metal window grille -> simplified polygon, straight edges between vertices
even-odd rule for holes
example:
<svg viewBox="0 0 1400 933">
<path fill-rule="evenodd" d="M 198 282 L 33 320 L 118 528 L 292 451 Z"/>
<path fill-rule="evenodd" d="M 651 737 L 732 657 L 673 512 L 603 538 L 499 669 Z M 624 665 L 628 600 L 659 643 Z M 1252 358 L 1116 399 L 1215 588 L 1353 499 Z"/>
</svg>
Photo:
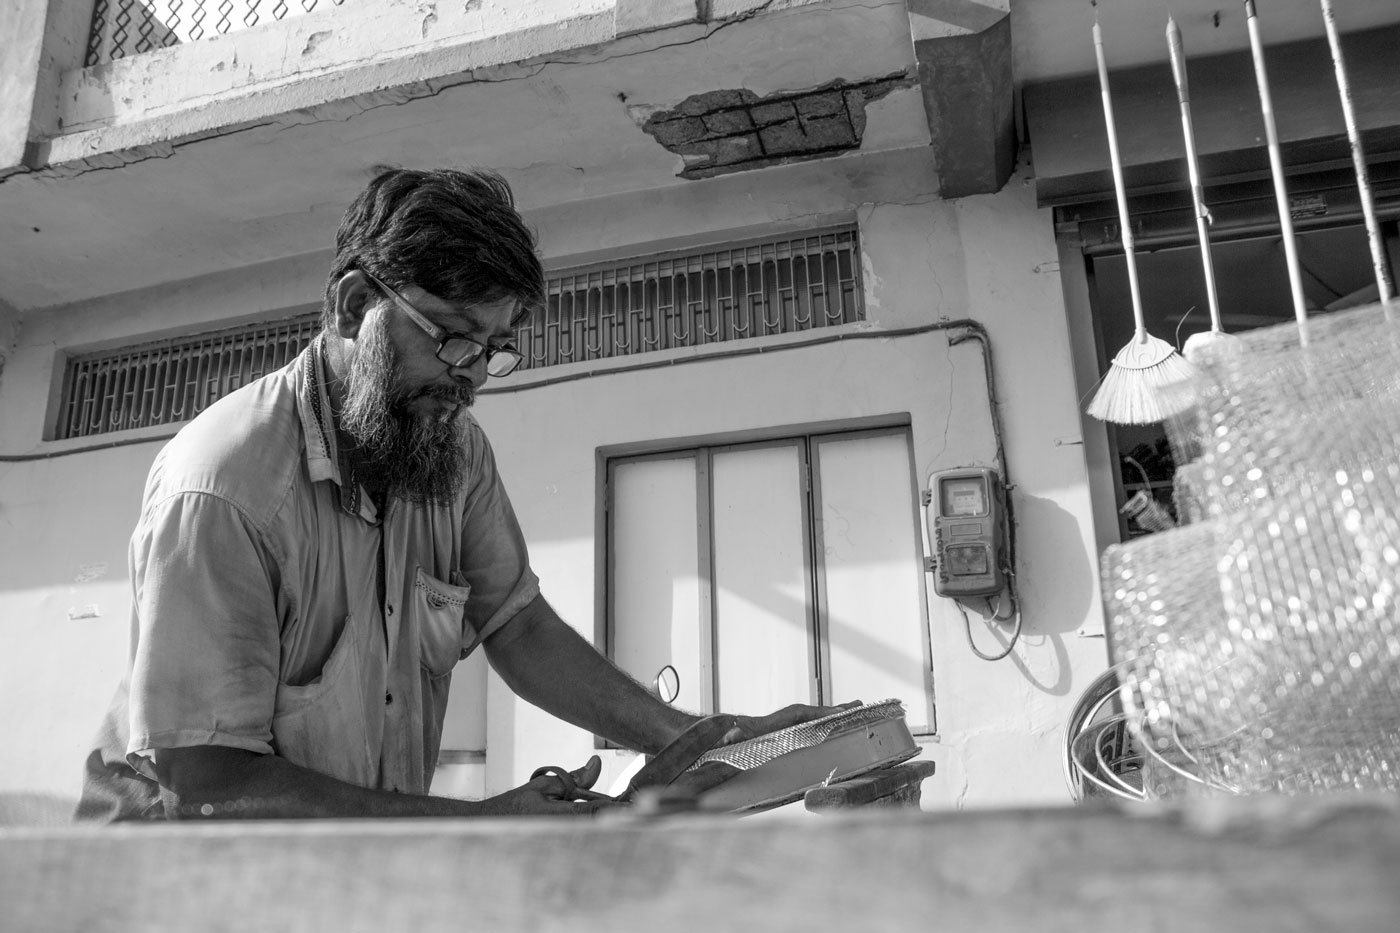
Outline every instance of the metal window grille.
<svg viewBox="0 0 1400 933">
<path fill-rule="evenodd" d="M 229 33 L 271 21 L 276 21 L 343 4 L 344 0 L 96 0 L 84 64 L 90 66 L 161 48 Z"/>
<path fill-rule="evenodd" d="M 291 361 L 319 331 L 320 315 L 309 315 L 285 321 L 261 323 L 72 357 L 67 361 L 55 438 L 74 438 L 189 420 L 219 398 Z"/>
<path fill-rule="evenodd" d="M 522 370 L 813 329 L 864 320 L 857 231 L 852 227 L 786 239 L 765 241 L 715 251 L 672 254 L 611 265 L 568 270 L 547 279 L 546 305 L 517 331 L 517 344 L 524 355 Z"/>
</svg>

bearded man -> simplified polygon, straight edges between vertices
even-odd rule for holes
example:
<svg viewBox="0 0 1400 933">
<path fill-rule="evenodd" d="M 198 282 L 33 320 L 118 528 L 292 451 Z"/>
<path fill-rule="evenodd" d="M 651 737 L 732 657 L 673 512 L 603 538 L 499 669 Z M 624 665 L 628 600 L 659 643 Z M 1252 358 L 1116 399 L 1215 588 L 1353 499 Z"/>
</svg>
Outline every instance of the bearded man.
<svg viewBox="0 0 1400 933">
<path fill-rule="evenodd" d="M 532 235 L 517 212 L 509 186 L 493 172 L 382 170 L 346 211 L 325 292 L 322 332 L 293 363 L 219 400 L 180 431 L 153 462 L 130 550 L 133 608 L 131 664 L 87 762 L 79 818 L 107 820 L 173 818 L 407 816 L 592 813 L 605 802 L 576 799 L 569 782 L 549 774 L 481 802 L 430 796 L 452 668 L 478 646 L 513 691 L 556 716 L 633 749 L 653 754 L 698 719 L 661 703 L 582 639 L 543 599 L 487 437 L 467 411 L 488 376 L 507 377 L 521 361 L 510 340 L 520 321 L 543 304 L 543 276 Z M 830 712 L 800 705 L 760 718 L 740 717 L 731 741 Z M 600 772 L 596 757 L 572 775 L 574 786 L 588 789 Z"/>
</svg>

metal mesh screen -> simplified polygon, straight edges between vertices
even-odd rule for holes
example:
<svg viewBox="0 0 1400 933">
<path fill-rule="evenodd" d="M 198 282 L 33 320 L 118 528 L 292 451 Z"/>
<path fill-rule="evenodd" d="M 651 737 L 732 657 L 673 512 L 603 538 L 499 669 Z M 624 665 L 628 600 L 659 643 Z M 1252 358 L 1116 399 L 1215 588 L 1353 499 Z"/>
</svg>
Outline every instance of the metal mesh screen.
<svg viewBox="0 0 1400 933">
<path fill-rule="evenodd" d="M 1106 550 L 1102 562 L 1113 654 L 1123 663 L 1121 700 L 1142 761 L 1143 790 L 1149 797 L 1203 791 L 1238 793 L 1400 788 L 1400 371 L 1400 326 L 1376 306 L 1310 320 L 1306 344 L 1291 323 L 1243 334 L 1237 348 L 1209 354 L 1192 380 L 1178 387 L 1194 404 L 1167 428 L 1178 456 L 1194 458 L 1177 476 L 1177 492 L 1189 524 Z"/>
<path fill-rule="evenodd" d="M 345 0 L 96 0 L 84 64 L 90 66 L 161 48 L 212 37 L 342 4 Z"/>
<path fill-rule="evenodd" d="M 525 356 L 522 369 L 595 360 L 838 325 L 864 319 L 857 234 L 854 227 L 709 251 L 668 255 L 612 265 L 569 270 L 548 277 L 546 306 L 517 332 L 517 344 Z"/>
<path fill-rule="evenodd" d="M 903 704 L 898 700 L 890 699 L 871 704 L 867 704 L 740 742 L 720 747 L 707 752 L 697 760 L 695 767 L 711 761 L 724 762 L 742 770 L 749 770 L 760 766 L 784 754 L 818 745 L 835 735 L 886 720 L 904 718 Z"/>
<path fill-rule="evenodd" d="M 55 439 L 72 438 L 186 421 L 226 394 L 289 363 L 319 331 L 320 317 L 315 314 L 284 321 L 261 323 L 72 357 L 67 362 Z"/>
</svg>

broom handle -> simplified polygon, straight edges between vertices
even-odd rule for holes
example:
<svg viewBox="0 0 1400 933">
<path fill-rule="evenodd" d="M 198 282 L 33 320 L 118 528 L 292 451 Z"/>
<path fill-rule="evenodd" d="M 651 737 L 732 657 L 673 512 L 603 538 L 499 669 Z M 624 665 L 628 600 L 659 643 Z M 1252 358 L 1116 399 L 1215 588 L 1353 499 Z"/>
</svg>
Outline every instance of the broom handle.
<svg viewBox="0 0 1400 933">
<path fill-rule="evenodd" d="M 1187 158 L 1190 183 L 1208 301 L 1212 332 L 1223 333 L 1208 230 L 1210 214 L 1205 205 L 1190 108 L 1189 89 L 1181 32 L 1174 19 L 1169 16 L 1167 33 L 1173 76 L 1177 91 Z"/>
<path fill-rule="evenodd" d="M 1290 208 L 1266 70 L 1262 42 L 1260 35 L 1254 0 L 1244 0 L 1244 5 L 1254 67 L 1265 131 L 1272 177 L 1278 209 L 1294 309 L 1302 345 L 1307 346 L 1307 316 Z"/>
<path fill-rule="evenodd" d="M 1097 16 L 1097 6 L 1095 2 L 1095 20 L 1092 31 L 1095 48 L 1117 205 L 1119 214 L 1122 240 L 1125 254 L 1135 326 L 1135 343 L 1147 343 L 1147 334 L 1135 261 L 1135 243 L 1128 210 L 1122 164 L 1118 145 L 1101 30 Z"/>
<path fill-rule="evenodd" d="M 1365 155 L 1355 116 L 1353 101 L 1338 30 L 1331 0 L 1321 0 L 1321 4 L 1354 165 L 1380 299 L 1388 316 L 1390 312 L 1389 305 L 1394 293 L 1388 272 L 1383 243 L 1376 215 Z"/>
</svg>

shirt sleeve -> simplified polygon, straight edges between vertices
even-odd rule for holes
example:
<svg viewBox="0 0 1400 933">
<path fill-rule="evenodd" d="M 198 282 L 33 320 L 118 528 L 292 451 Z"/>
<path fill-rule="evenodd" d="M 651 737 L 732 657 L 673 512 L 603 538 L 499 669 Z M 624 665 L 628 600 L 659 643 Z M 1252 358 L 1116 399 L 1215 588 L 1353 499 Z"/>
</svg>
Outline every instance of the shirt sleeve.
<svg viewBox="0 0 1400 933">
<path fill-rule="evenodd" d="M 207 493 L 181 493 L 148 507 L 132 536 L 130 555 L 134 603 L 135 645 L 130 690 L 130 727 L 127 760 L 136 770 L 154 779 L 150 759 L 156 749 L 216 744 L 270 754 L 278 671 L 279 633 L 275 606 L 276 566 L 245 516 L 228 501 Z"/>
<path fill-rule="evenodd" d="M 503 626 L 539 595 L 538 579 L 530 568 L 526 543 L 498 472 L 492 448 L 480 427 L 473 420 L 469 446 L 469 483 L 464 508 L 459 572 L 470 588 L 466 609 L 466 620 L 474 633 L 468 632 L 469 643 L 463 645 L 463 655 Z"/>
</svg>

